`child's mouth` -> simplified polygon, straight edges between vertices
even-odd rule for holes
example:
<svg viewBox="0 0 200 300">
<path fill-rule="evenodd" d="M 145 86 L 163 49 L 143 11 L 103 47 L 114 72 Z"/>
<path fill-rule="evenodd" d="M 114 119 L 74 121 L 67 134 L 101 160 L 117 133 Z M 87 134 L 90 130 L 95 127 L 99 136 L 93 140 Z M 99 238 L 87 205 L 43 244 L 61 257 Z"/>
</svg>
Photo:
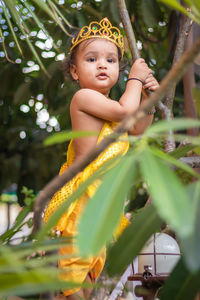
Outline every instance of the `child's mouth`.
<svg viewBox="0 0 200 300">
<path fill-rule="evenodd" d="M 104 80 L 108 78 L 108 75 L 105 73 L 99 73 L 101 74 L 97 75 L 97 78 L 101 80 Z"/>
</svg>

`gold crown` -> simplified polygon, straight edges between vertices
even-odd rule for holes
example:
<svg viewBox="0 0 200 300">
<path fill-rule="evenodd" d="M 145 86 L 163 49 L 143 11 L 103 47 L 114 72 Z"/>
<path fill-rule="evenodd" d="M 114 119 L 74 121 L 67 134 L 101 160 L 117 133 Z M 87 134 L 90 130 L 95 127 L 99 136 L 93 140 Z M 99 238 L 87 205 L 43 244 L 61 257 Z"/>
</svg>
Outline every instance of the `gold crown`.
<svg viewBox="0 0 200 300">
<path fill-rule="evenodd" d="M 102 38 L 110 41 L 114 43 L 121 51 L 121 54 L 123 58 L 124 48 L 124 40 L 118 28 L 113 26 L 107 18 L 103 18 L 99 23 L 94 21 L 89 24 L 89 26 L 84 26 L 80 31 L 77 37 L 72 39 L 72 46 L 70 50 L 71 53 L 73 49 L 73 48 L 83 41 L 88 39 L 95 38 Z"/>
</svg>

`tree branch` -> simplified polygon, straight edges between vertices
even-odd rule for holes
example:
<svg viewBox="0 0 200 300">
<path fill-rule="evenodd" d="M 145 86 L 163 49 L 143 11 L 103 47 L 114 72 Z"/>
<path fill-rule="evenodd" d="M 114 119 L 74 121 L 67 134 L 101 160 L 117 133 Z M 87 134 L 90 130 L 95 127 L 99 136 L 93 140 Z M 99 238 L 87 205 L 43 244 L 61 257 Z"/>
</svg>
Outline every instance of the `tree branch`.
<svg viewBox="0 0 200 300">
<path fill-rule="evenodd" d="M 123 25 L 128 41 L 129 46 L 131 53 L 133 61 L 133 63 L 136 59 L 140 58 L 140 54 L 138 50 L 135 36 L 131 23 L 128 12 L 126 7 L 125 0 L 118 0 L 118 7 Z M 158 101 L 156 107 L 157 105 L 157 108 L 161 114 L 162 118 L 167 119 L 167 118 L 169 114 L 168 108 L 162 102 Z M 152 91 L 146 90 L 147 93 L 149 97 Z"/>
<path fill-rule="evenodd" d="M 172 65 L 176 64 L 177 62 L 183 54 L 183 53 L 185 49 L 187 38 L 192 26 L 192 20 L 185 16 L 182 16 L 182 23 L 181 28 L 179 34 L 178 40 L 176 46 L 175 52 Z M 171 113 L 172 113 L 173 107 L 174 98 L 175 94 L 176 84 L 174 84 L 172 88 L 170 90 L 165 99 L 165 105 L 169 108 Z"/>
<path fill-rule="evenodd" d="M 109 145 L 113 142 L 117 140 L 116 134 L 120 134 L 126 132 L 136 124 L 140 119 L 144 117 L 147 112 L 160 100 L 164 97 L 169 90 L 171 86 L 179 81 L 188 67 L 196 57 L 200 51 L 200 37 L 193 46 L 189 50 L 185 52 L 181 58 L 172 68 L 166 76 L 162 81 L 160 87 L 149 97 L 148 101 L 144 101 L 141 105 L 138 111 L 131 115 L 127 116 L 119 125 L 111 136 L 110 138 L 106 138 L 91 151 L 86 155 L 75 161 L 73 165 L 68 168 L 62 175 L 56 176 L 53 180 L 49 182 L 39 194 L 36 200 L 34 208 L 34 224 L 33 233 L 36 233 L 39 229 L 42 222 L 41 218 L 41 214 L 50 198 L 54 195 L 53 194 L 63 186 L 79 172 L 81 171 L 105 149 Z"/>
<path fill-rule="evenodd" d="M 126 7 L 125 0 L 118 0 L 118 8 L 123 25 L 128 41 L 129 46 L 131 53 L 133 61 L 133 63 L 136 59 L 140 58 L 140 55 L 137 46 L 135 36 L 131 23 L 128 12 Z"/>
<path fill-rule="evenodd" d="M 173 61 L 172 65 L 176 64 L 182 55 L 185 49 L 186 41 L 189 33 L 192 26 L 192 22 L 188 17 L 184 16 L 182 16 L 182 22 L 176 47 Z M 175 94 L 176 86 L 176 84 L 174 84 L 169 91 L 166 96 L 165 101 L 165 105 L 168 109 L 168 114 L 166 114 L 166 120 L 171 120 L 173 117 L 173 106 Z M 167 138 L 165 142 L 165 150 L 166 152 L 170 152 L 174 150 L 175 148 L 175 143 L 173 135 L 173 131 L 169 131 L 168 137 Z"/>
<path fill-rule="evenodd" d="M 189 157 L 181 157 L 179 160 L 184 163 L 188 165 L 193 168 L 200 168 L 200 157 L 198 156 L 191 156 Z"/>
</svg>

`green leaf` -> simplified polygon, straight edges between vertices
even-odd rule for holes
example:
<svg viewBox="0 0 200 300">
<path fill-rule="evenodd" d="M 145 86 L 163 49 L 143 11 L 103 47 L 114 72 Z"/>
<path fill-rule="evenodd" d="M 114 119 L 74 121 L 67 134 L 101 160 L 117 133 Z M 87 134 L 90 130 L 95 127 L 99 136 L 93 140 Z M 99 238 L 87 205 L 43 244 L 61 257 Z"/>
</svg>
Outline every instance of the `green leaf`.
<svg viewBox="0 0 200 300">
<path fill-rule="evenodd" d="M 4 6 L 3 4 L 1 7 L 2 8 L 7 21 L 12 34 L 15 41 L 18 49 L 21 55 L 22 57 L 23 55 L 22 50 L 20 46 L 16 35 L 13 27 L 11 22 L 7 11 L 5 7 Z"/>
<path fill-rule="evenodd" d="M 200 4 L 199 0 L 192 0 L 192 2 L 194 5 L 195 7 L 196 5 L 196 8 L 200 15 Z"/>
<path fill-rule="evenodd" d="M 16 21 L 16 22 L 20 28 L 23 34 L 25 35 L 30 32 L 28 28 L 18 12 L 16 8 L 17 3 L 16 0 L 6 0 L 6 4 L 9 9 L 9 10 L 11 14 L 14 18 Z"/>
<path fill-rule="evenodd" d="M 37 16 L 31 8 L 27 1 L 24 1 L 23 3 L 28 10 L 35 22 L 38 26 L 44 33 L 47 37 L 49 37 L 49 33 L 48 32 L 45 28 L 43 24 L 44 23 L 41 23 Z"/>
<path fill-rule="evenodd" d="M 198 146 L 200 145 L 200 137 L 196 136 L 197 137 L 193 136 L 190 136 L 182 134 L 175 134 L 174 136 L 176 140 L 176 141 L 183 142 L 186 140 L 187 142 L 192 144 Z"/>
<path fill-rule="evenodd" d="M 157 230 L 159 230 L 162 223 L 162 221 L 158 215 L 157 211 L 153 205 L 144 208 L 138 213 L 133 217 L 131 225 L 128 226 L 120 237 L 115 245 L 109 250 L 108 255 L 108 262 L 107 266 L 108 274 L 112 276 L 123 271 L 126 267 L 137 255 L 151 235 Z"/>
<path fill-rule="evenodd" d="M 21 296 L 31 295 L 43 292 L 50 291 L 55 291 L 61 289 L 68 289 L 80 286 L 80 284 L 76 284 L 71 282 L 65 282 L 59 281 L 57 272 L 55 268 L 45 267 L 47 268 L 39 268 L 33 271 L 31 270 L 27 272 L 14 273 L 8 274 L 0 274 L 0 283 L 1 281 L 0 290 L 0 296 L 18 295 Z"/>
<path fill-rule="evenodd" d="M 95 193 L 94 197 L 90 200 L 83 213 L 78 230 L 77 243 L 79 248 L 80 254 L 84 256 L 97 253 L 109 240 L 112 236 L 112 234 L 118 223 L 123 209 L 125 197 L 134 181 L 135 176 L 137 172 L 136 161 L 136 156 L 126 156 L 120 161 L 118 165 L 105 175 L 102 183 Z"/>
<path fill-rule="evenodd" d="M 51 38 L 50 34 L 49 33 L 44 26 L 45 25 L 41 22 L 40 21 L 36 14 L 34 12 L 31 8 L 27 1 L 24 1 L 24 4 L 25 6 L 28 10 L 35 22 L 38 26 L 44 33 L 47 36 L 45 37 Z M 59 52 L 58 49 L 58 48 L 54 42 L 53 42 L 53 46 L 56 51 Z M 53 41 L 53 39 L 51 40 Z"/>
<path fill-rule="evenodd" d="M 200 156 L 200 147 L 196 147 L 194 150 L 194 153 Z"/>
<path fill-rule="evenodd" d="M 182 257 L 174 269 L 170 276 L 165 283 L 161 292 L 161 296 L 160 300 L 194 300 L 197 295 L 198 290 L 199 292 L 199 285 L 200 271 L 193 273 L 193 274 L 189 272 L 184 263 L 183 259 Z"/>
<path fill-rule="evenodd" d="M 142 11 L 143 19 L 145 23 L 148 27 L 152 27 L 157 26 L 157 25 L 159 18 L 159 13 L 160 13 L 158 4 L 157 3 L 155 0 L 142 0 L 141 3 L 141 7 Z"/>
<path fill-rule="evenodd" d="M 64 16 L 54 3 L 52 1 L 48 0 L 48 4 L 49 2 L 52 8 L 53 7 L 54 10 L 55 8 L 56 13 L 60 16 L 67 26 L 71 27 L 69 28 L 73 27 L 69 22 Z"/>
<path fill-rule="evenodd" d="M 197 112 L 199 117 L 200 117 L 200 89 L 196 88 L 194 88 L 193 91 L 193 97 Z"/>
<path fill-rule="evenodd" d="M 178 10 L 183 13 L 187 15 L 188 15 L 188 13 L 186 9 L 181 5 L 179 4 L 177 0 L 159 0 L 159 2 L 162 2 L 169 6 L 170 6 L 176 10 Z"/>
<path fill-rule="evenodd" d="M 63 245 L 64 242 L 65 244 L 70 240 L 68 239 L 63 237 L 61 238 L 51 239 L 40 241 L 42 242 L 37 242 L 27 241 L 20 244 L 9 246 L 4 245 L 3 247 L 6 249 L 5 254 L 6 256 L 7 247 L 9 248 L 13 248 L 11 249 L 15 255 L 16 253 L 19 260 L 20 259 L 26 257 L 30 255 L 35 251 L 39 251 L 37 250 L 44 251 L 52 251 L 56 250 Z M 2 260 L 2 254 L 0 257 L 0 273 L 2 270 L 2 263 L 1 258 Z M 1 246 L 0 248 L 0 252 L 2 252 L 1 250 Z M 13 264 L 10 265 L 13 266 Z"/>
<path fill-rule="evenodd" d="M 188 194 L 190 198 L 192 201 L 190 210 L 190 214 L 194 216 L 195 220 L 195 224 L 194 229 L 190 236 L 185 238 L 180 239 L 182 247 L 184 254 L 185 263 L 187 264 L 188 269 L 194 272 L 200 270 L 200 217 L 199 219 L 200 213 L 200 181 L 198 181 L 188 186 Z"/>
<path fill-rule="evenodd" d="M 31 88 L 31 84 L 28 82 L 23 82 L 23 83 L 19 85 L 14 95 L 14 103 L 17 104 L 25 103 L 27 100 L 27 99 L 31 98 L 32 94 Z"/>
<path fill-rule="evenodd" d="M 145 135 L 146 136 L 150 136 L 153 134 L 161 133 L 166 132 L 170 130 L 182 130 L 188 128 L 200 127 L 200 121 L 195 119 L 183 118 L 176 118 L 176 119 L 168 121 L 164 120 L 165 121 L 160 121 L 154 124 L 146 130 Z"/>
<path fill-rule="evenodd" d="M 187 145 L 187 144 L 182 146 L 178 148 L 177 148 L 173 151 L 168 154 L 172 156 L 174 156 L 172 157 L 179 158 L 185 156 L 188 152 L 196 148 L 196 145 L 190 145 L 192 144 Z"/>
<path fill-rule="evenodd" d="M 116 1 L 114 0 L 110 0 L 109 3 L 109 7 L 112 14 L 112 16 L 113 20 L 117 23 L 120 23 L 121 20 L 120 19 L 118 7 L 116 4 Z"/>
<path fill-rule="evenodd" d="M 7 4 L 13 17 L 14 17 L 22 33 L 25 37 L 27 43 L 36 60 L 44 72 L 48 77 L 50 77 L 43 64 L 35 49 L 33 45 L 30 41 L 29 37 L 27 33 L 31 32 L 21 17 L 17 12 L 15 5 L 16 5 L 16 1 L 7 0 Z M 44 3 L 43 0 L 42 2 Z M 36 0 L 38 1 L 40 0 Z"/>
<path fill-rule="evenodd" d="M 26 39 L 26 41 L 30 49 L 38 63 L 46 75 L 50 78 L 50 76 L 46 70 L 46 69 L 40 58 L 35 49 L 33 45 L 30 41 L 28 36 L 26 35 L 25 35 Z M 23 33 L 25 34 L 25 32 Z"/>
<path fill-rule="evenodd" d="M 64 33 L 65 31 L 65 34 L 69 36 L 70 35 L 65 28 L 60 20 L 60 19 L 57 15 L 55 11 L 53 12 L 45 2 L 41 0 L 33 0 L 35 3 L 37 5 L 50 16 L 53 21 L 54 19 L 54 23 L 55 21 L 63 31 Z"/>
<path fill-rule="evenodd" d="M 154 155 L 150 148 L 146 148 L 143 152 L 141 156 L 141 169 L 143 176 L 144 180 L 147 182 L 149 191 L 153 199 L 153 203 L 154 203 L 160 215 L 177 233 L 179 237 L 185 237 L 189 236 L 192 232 L 194 224 L 194 217 L 188 213 L 191 208 L 191 204 L 185 188 L 173 171 L 160 159 Z"/>
<path fill-rule="evenodd" d="M 27 256 L 25 256 L 18 251 L 15 253 L 13 248 L 12 251 L 11 255 L 9 255 L 9 261 L 7 261 L 6 255 L 8 254 L 4 251 L 4 255 L 1 255 L 0 264 L 0 274 L 5 273 L 12 273 L 17 272 L 18 274 L 21 270 L 21 267 L 23 267 L 22 271 L 23 270 L 27 270 L 27 268 L 31 269 L 32 270 L 36 268 L 47 267 L 49 263 L 54 263 L 58 261 L 60 259 L 69 258 L 69 254 L 60 255 L 56 249 L 50 253 L 50 252 L 45 255 L 41 256 L 42 253 L 40 248 L 38 252 L 36 252 L 33 246 L 32 250 L 29 246 L 29 251 Z M 65 242 L 65 247 L 68 243 L 69 245 L 68 240 L 65 239 L 58 247 L 62 247 Z M 17 265 L 16 265 L 12 263 L 8 263 L 11 261 L 15 261 L 16 263 L 16 255 L 17 253 Z M 5 247 L 4 245 L 4 247 L 6 251 L 10 251 L 12 249 L 9 247 Z"/>
<path fill-rule="evenodd" d="M 198 0 L 192 0 L 191 8 L 192 12 L 199 21 L 200 18 L 200 4 Z"/>
<path fill-rule="evenodd" d="M 6 239 L 10 239 L 13 235 L 15 235 L 18 230 L 20 230 L 21 227 L 20 226 L 26 217 L 30 212 L 30 208 L 29 207 L 25 207 L 18 215 L 16 218 L 14 225 L 8 230 L 3 234 L 0 237 L 0 239 L 2 242 L 6 240 Z M 18 229 L 16 232 L 17 227 Z"/>
<path fill-rule="evenodd" d="M 165 153 L 160 150 L 156 148 L 152 147 L 151 150 L 153 154 L 169 163 L 173 164 L 174 166 L 183 170 L 196 178 L 200 179 L 200 175 L 194 170 L 191 167 L 177 159 L 176 159 L 172 156 L 169 154 Z"/>
<path fill-rule="evenodd" d="M 98 136 L 99 133 L 94 131 L 63 131 L 61 132 L 55 133 L 50 136 L 44 140 L 43 144 L 45 145 L 43 146 L 50 146 L 58 143 L 62 143 L 67 141 L 73 138 L 77 138 L 91 136 Z"/>
<path fill-rule="evenodd" d="M 194 6 L 191 1 L 185 0 L 185 4 L 186 2 L 190 8 L 192 12 L 191 13 L 184 8 L 184 6 L 180 5 L 177 0 L 158 0 L 161 2 L 165 3 L 167 5 L 172 7 L 172 8 L 177 10 L 188 16 L 190 18 L 197 23 L 200 24 L 199 11 L 195 4 Z M 193 3 L 197 1 L 193 0 L 194 1 Z"/>
</svg>

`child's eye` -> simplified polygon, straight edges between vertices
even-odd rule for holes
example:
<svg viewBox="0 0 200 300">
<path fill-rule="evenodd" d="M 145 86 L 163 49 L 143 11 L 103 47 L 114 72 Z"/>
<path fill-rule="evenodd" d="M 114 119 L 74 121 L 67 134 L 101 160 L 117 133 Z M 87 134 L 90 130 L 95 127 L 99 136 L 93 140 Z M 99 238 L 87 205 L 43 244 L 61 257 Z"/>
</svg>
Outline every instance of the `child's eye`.
<svg viewBox="0 0 200 300">
<path fill-rule="evenodd" d="M 109 58 L 106 60 L 110 63 L 114 63 L 116 61 L 112 58 Z"/>
<path fill-rule="evenodd" d="M 93 62 L 97 59 L 93 58 L 95 57 L 91 57 L 87 59 L 87 61 L 92 62 Z"/>
</svg>

